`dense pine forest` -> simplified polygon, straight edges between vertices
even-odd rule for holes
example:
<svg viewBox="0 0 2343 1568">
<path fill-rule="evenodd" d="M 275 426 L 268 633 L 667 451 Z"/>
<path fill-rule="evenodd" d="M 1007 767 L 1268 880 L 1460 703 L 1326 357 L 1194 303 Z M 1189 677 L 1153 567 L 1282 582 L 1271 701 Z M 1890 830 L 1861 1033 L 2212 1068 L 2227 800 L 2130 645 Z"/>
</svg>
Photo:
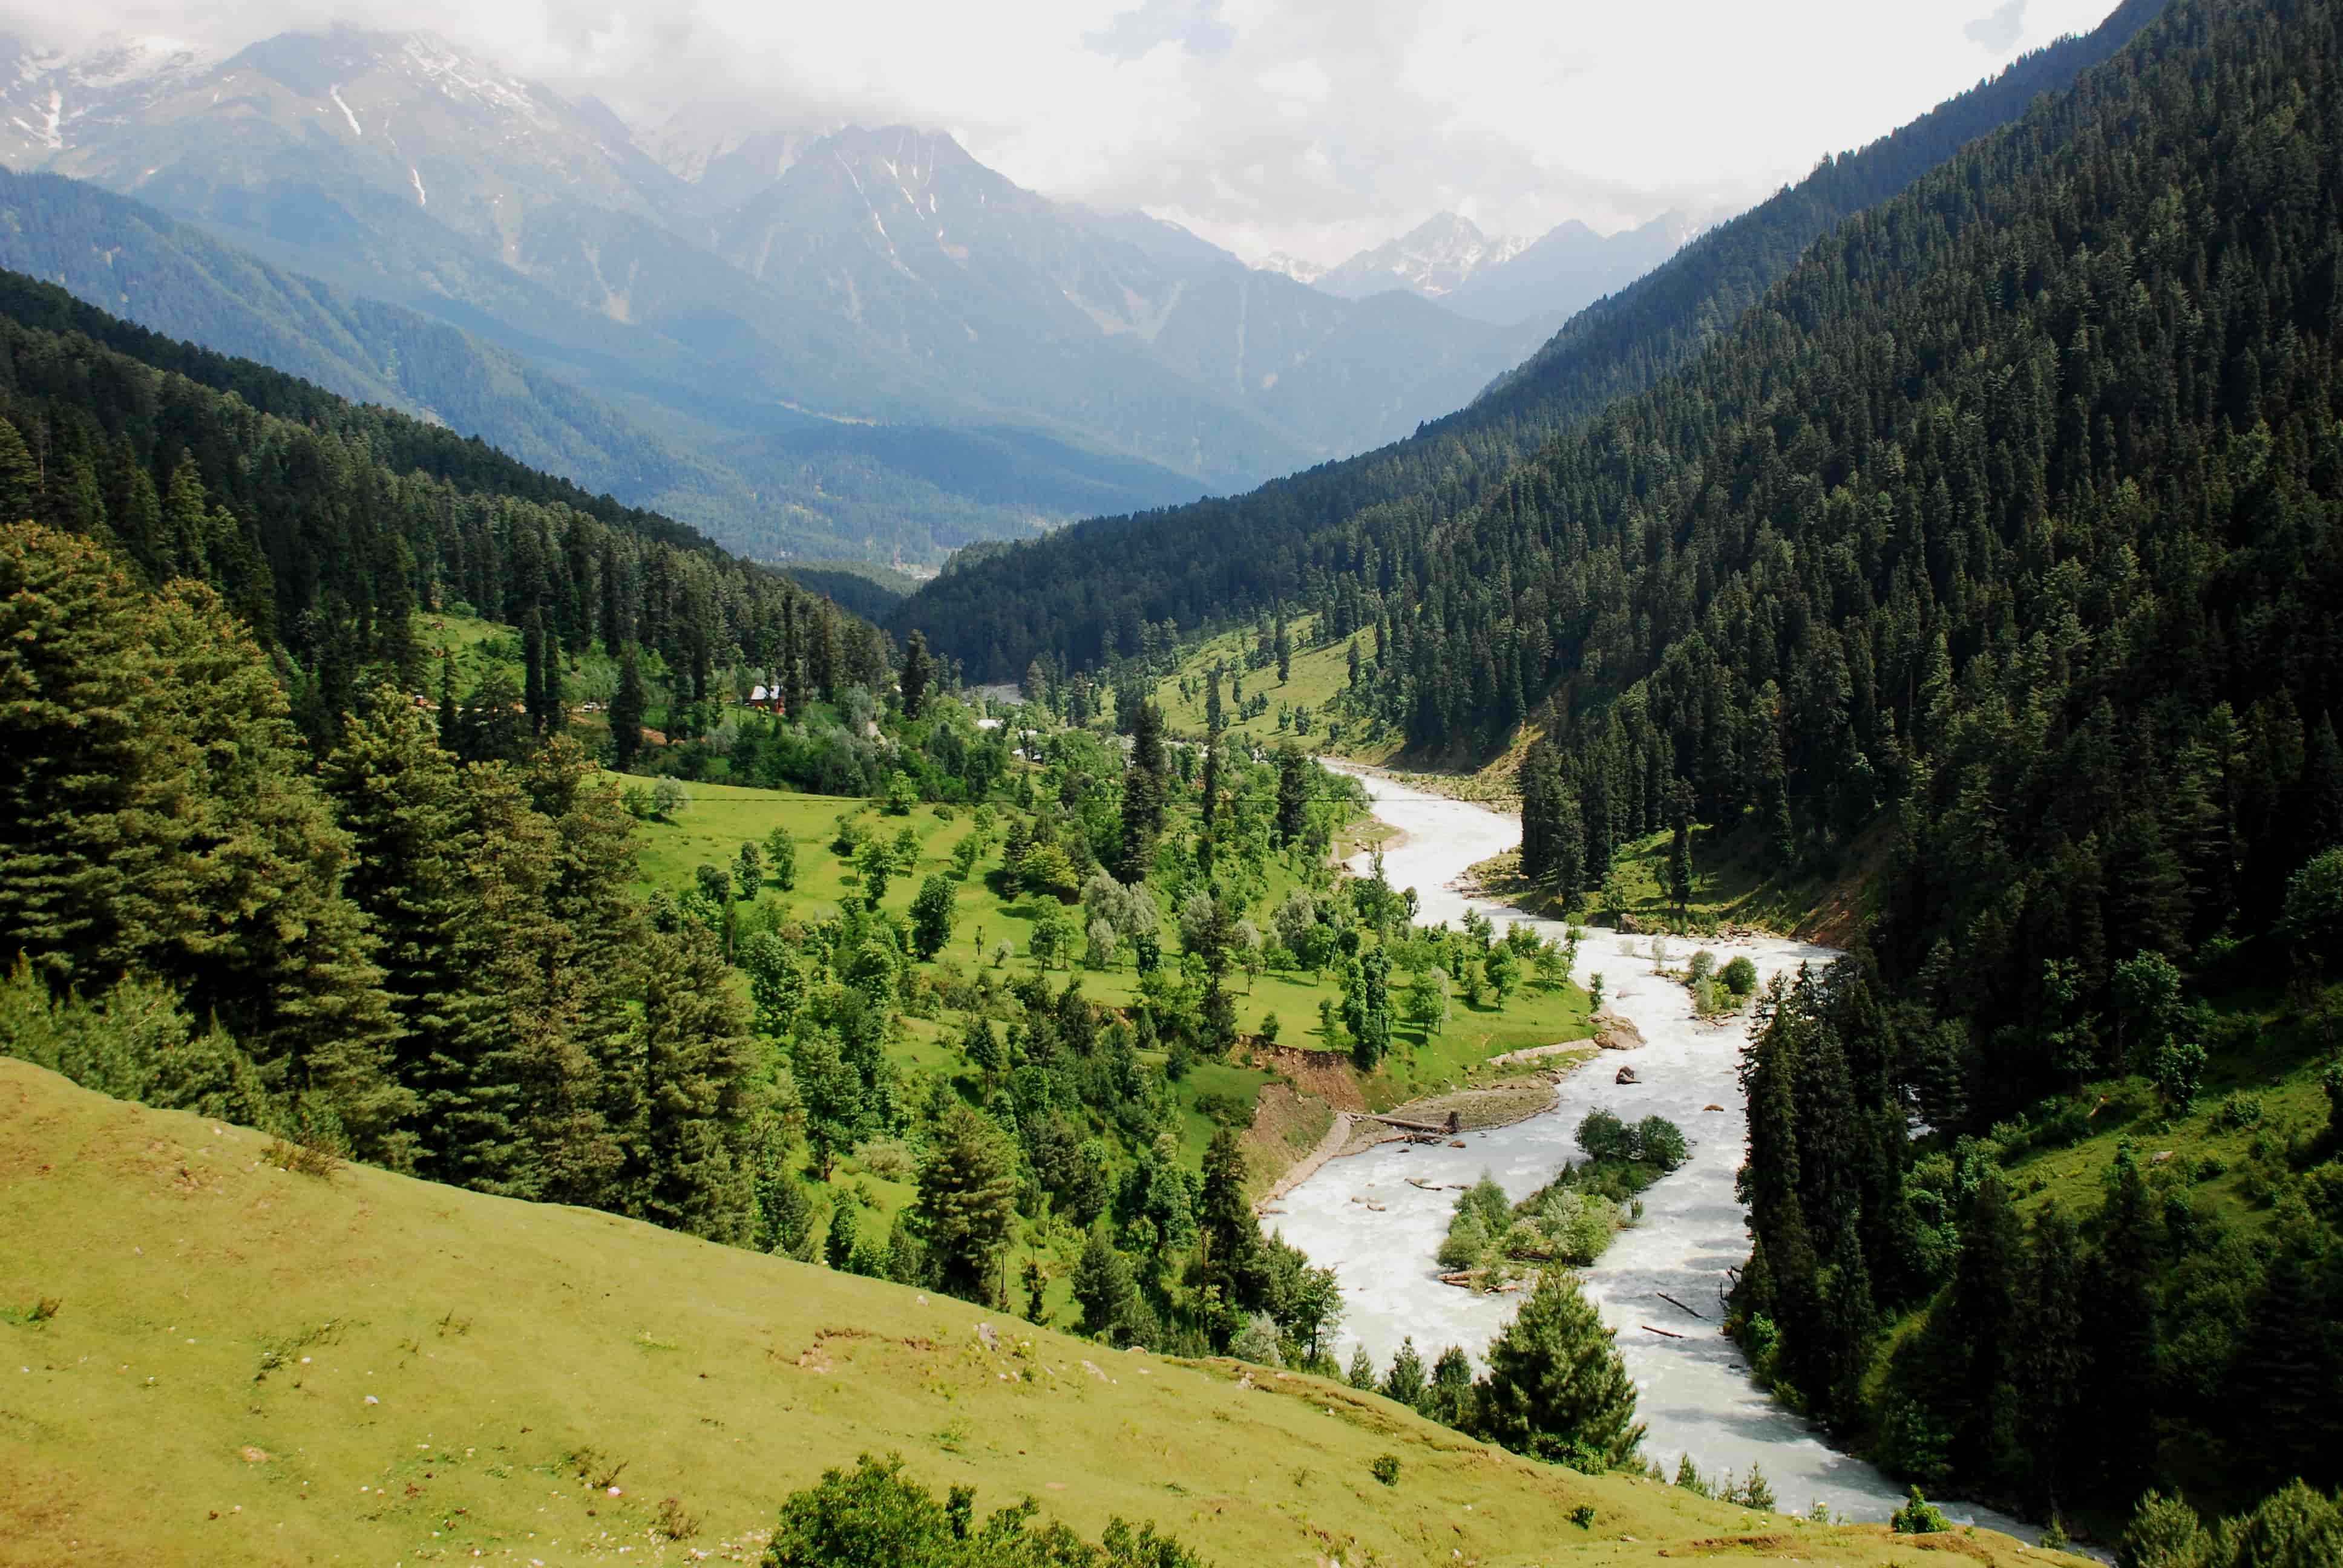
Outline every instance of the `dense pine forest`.
<svg viewBox="0 0 2343 1568">
<path fill-rule="evenodd" d="M 2017 118 L 2039 94 L 2064 92 L 2082 71 L 2108 58 L 2157 13 L 2163 0 L 2127 0 L 2088 35 L 2059 41 L 1860 151 L 1824 160 L 1806 179 L 1690 244 L 1669 263 L 1574 317 L 1540 352 L 1469 406 L 1393 446 L 1270 483 L 1247 495 L 1081 525 L 1031 544 L 971 547 L 895 613 L 898 629 L 916 626 L 980 679 L 1018 679 L 1036 658 L 1088 668 L 1144 656 L 1185 632 L 1242 619 L 1281 603 L 1315 608 L 1324 635 L 1340 639 L 1375 620 L 1374 596 L 1394 594 L 1439 528 L 1475 508 L 1509 473 L 1558 435 L 1707 348 L 1832 226 L 1903 189 L 1973 138 Z"/>
<path fill-rule="evenodd" d="M 411 613 L 463 605 L 513 627 L 538 623 L 548 646 L 573 658 L 598 643 L 615 658 L 629 645 L 678 673 L 693 705 L 711 702 L 718 673 L 740 668 L 827 699 L 850 685 L 883 685 L 890 654 L 883 634 L 778 573 L 731 558 L 674 521 L 596 497 L 431 423 L 343 400 L 287 375 L 171 340 L 116 319 L 45 284 L 0 272 L 0 510 L 109 541 L 152 583 L 184 576 L 212 583 L 265 646 L 284 655 L 305 730 L 316 741 L 374 673 L 415 685 L 430 674 L 411 631 Z"/>
<path fill-rule="evenodd" d="M 2063 1095 L 2108 1078 L 2147 1086 L 2139 1133 L 2187 1108 L 2207 1059 L 2332 1054 L 2331 970 L 2343 791 L 2334 617 L 2343 588 L 2333 509 L 2342 485 L 2342 97 L 2333 5 L 2177 4 L 2117 58 L 1826 239 L 1699 360 L 1562 442 L 1411 552 L 1374 595 L 1358 705 L 1430 754 L 1480 755 L 1527 728 L 1544 737 L 1523 766 L 1525 869 L 1571 901 L 1601 884 L 1624 839 L 1690 821 L 1745 825 L 1777 867 L 1832 877 L 1875 865 L 1881 903 L 1865 954 L 1777 996 L 1749 1061 L 1754 1257 L 1735 1300 L 1742 1333 L 1785 1393 L 1894 1464 L 2043 1509 L 2125 1504 L 2145 1486 L 2188 1482 L 2251 1496 L 2298 1475 L 2332 1486 L 2343 1442 L 2328 1392 L 2343 1385 L 2336 1126 L 2275 1127 L 2262 1139 L 2264 1219 L 2242 1228 L 2189 1199 L 2187 1174 L 2142 1142 L 2085 1211 L 2016 1212 L 1995 1161 L 2066 1137 Z M 2208 1002 L 2281 988 L 2275 1010 Z"/>
<path fill-rule="evenodd" d="M 773 572 L 734 560 L 665 518 L 624 509 L 409 417 L 347 404 L 288 377 L 146 334 L 26 279 L 0 287 L 0 505 L 10 517 L 0 587 L 8 628 L 0 936 L 15 967 L 9 1004 L 43 1054 L 126 1093 L 284 1128 L 317 1146 L 495 1190 L 687 1219 L 718 1200 L 691 1194 L 740 1162 L 669 1127 L 674 1081 L 738 1082 L 742 1034 L 705 933 L 646 928 L 626 813 L 569 737 L 562 669 L 598 645 L 623 666 L 604 749 L 620 756 L 640 748 L 653 676 L 665 672 L 666 723 L 687 742 L 750 668 L 807 706 L 887 682 L 885 636 Z M 525 630 L 525 679 L 496 671 L 461 690 L 417 634 L 426 617 L 478 608 Z M 717 1118 L 736 1143 L 753 1121 L 729 1099 Z"/>
</svg>

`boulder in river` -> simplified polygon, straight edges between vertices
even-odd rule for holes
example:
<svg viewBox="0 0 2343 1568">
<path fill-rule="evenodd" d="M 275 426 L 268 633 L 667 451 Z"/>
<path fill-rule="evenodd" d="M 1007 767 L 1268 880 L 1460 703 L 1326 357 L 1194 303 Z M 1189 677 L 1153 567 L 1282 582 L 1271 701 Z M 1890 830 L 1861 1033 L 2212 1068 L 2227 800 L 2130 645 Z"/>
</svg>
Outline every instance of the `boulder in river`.
<svg viewBox="0 0 2343 1568">
<path fill-rule="evenodd" d="M 1595 1042 L 1604 1050 L 1628 1050 L 1641 1048 L 1646 1043 L 1636 1025 L 1629 1020 L 1606 1009 L 1594 1014 L 1589 1022 L 1594 1032 Z"/>
<path fill-rule="evenodd" d="M 1624 1085 L 1634 1084 L 1640 1082 L 1639 1075 L 1632 1066 L 1622 1066 L 1614 1075 L 1614 1083 Z"/>
</svg>

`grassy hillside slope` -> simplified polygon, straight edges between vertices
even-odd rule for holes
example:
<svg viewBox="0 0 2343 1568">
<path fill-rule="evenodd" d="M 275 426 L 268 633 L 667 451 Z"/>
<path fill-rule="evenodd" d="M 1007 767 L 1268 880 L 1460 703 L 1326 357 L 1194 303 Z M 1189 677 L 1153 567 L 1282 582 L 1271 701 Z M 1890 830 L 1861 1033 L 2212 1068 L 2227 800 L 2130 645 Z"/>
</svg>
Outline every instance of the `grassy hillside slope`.
<svg viewBox="0 0 2343 1568">
<path fill-rule="evenodd" d="M 1716 1503 L 1644 1481 L 1587 1478 L 1483 1448 L 1380 1399 L 1307 1378 L 1113 1352 L 944 1298 L 711 1244 L 600 1214 L 496 1199 L 354 1167 L 321 1178 L 278 1170 L 260 1133 L 105 1099 L 23 1063 L 0 1059 L 0 1563 L 661 1562 L 752 1560 L 781 1496 L 862 1450 L 899 1449 L 928 1483 L 975 1483 L 983 1507 L 1028 1493 L 1085 1532 L 1116 1513 L 1161 1522 L 1219 1564 L 1648 1563 L 1667 1555 L 1858 1564 L 1941 1563 L 1946 1546 L 1985 1563 L 2056 1562 L 1995 1535 L 1891 1540 L 1875 1527 L 1822 1527 Z M 1402 1460 L 1395 1488 L 1371 1479 L 1370 1462 L 1387 1452 Z"/>
</svg>

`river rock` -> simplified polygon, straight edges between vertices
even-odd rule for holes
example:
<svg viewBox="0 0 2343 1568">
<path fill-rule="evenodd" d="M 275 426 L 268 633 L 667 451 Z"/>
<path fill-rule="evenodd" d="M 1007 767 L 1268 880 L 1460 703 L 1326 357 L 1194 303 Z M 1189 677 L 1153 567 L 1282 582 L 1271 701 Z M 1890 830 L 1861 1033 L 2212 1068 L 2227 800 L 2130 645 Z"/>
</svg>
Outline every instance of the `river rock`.
<svg viewBox="0 0 2343 1568">
<path fill-rule="evenodd" d="M 1631 1020 L 1607 1009 L 1595 1013 L 1589 1020 L 1595 1032 L 1594 1039 L 1600 1049 L 1617 1050 L 1641 1048 L 1646 1043 L 1637 1026 Z"/>
<path fill-rule="evenodd" d="M 1624 1085 L 1634 1084 L 1640 1082 L 1639 1075 L 1632 1066 L 1622 1066 L 1614 1076 L 1614 1083 Z"/>
</svg>

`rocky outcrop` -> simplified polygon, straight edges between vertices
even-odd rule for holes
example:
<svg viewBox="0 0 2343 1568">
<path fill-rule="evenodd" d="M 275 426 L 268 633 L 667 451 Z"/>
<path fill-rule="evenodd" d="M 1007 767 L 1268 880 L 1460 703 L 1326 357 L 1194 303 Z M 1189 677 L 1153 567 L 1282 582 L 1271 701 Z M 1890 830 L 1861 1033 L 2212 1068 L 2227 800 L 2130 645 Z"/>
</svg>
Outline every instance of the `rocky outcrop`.
<svg viewBox="0 0 2343 1568">
<path fill-rule="evenodd" d="M 1594 1030 L 1595 1042 L 1604 1050 L 1618 1050 L 1638 1049 L 1646 1043 L 1634 1022 L 1605 1008 L 1596 1013 L 1588 1020 Z"/>
</svg>

